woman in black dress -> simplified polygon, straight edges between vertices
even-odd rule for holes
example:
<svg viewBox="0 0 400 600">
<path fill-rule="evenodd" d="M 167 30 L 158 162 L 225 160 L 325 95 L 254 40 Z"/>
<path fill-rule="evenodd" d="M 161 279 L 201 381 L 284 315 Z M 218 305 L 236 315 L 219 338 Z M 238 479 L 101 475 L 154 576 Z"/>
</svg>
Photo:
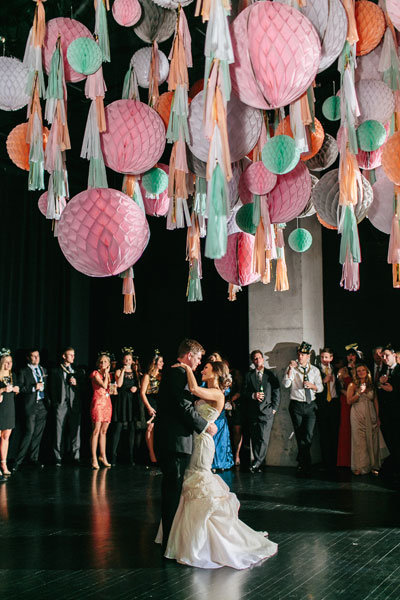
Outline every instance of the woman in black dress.
<svg viewBox="0 0 400 600">
<path fill-rule="evenodd" d="M 142 379 L 140 390 L 140 396 L 147 412 L 148 416 L 146 435 L 146 441 L 152 466 L 156 466 L 157 460 L 154 451 L 154 444 L 153 440 L 154 436 L 154 423 L 153 423 L 157 408 L 157 397 L 161 380 L 161 373 L 164 363 L 163 359 L 158 350 L 155 350 L 155 354 L 151 362 L 147 371 Z"/>
<path fill-rule="evenodd" d="M 133 367 L 133 348 L 122 348 L 122 368 L 115 371 L 115 382 L 117 386 L 118 393 L 115 397 L 112 417 L 113 425 L 112 450 L 112 463 L 116 464 L 117 452 L 121 431 L 124 426 L 128 428 L 128 434 L 129 456 L 131 464 L 134 465 L 135 424 L 135 406 L 138 389 L 138 383 L 137 376 Z"/>
<path fill-rule="evenodd" d="M 15 426 L 15 405 L 14 396 L 19 393 L 19 388 L 15 383 L 14 376 L 12 372 L 12 359 L 10 350 L 3 348 L 0 351 L 0 467 L 3 477 L 11 474 L 7 467 L 7 457 L 9 444 L 9 440 L 12 430 Z"/>
</svg>

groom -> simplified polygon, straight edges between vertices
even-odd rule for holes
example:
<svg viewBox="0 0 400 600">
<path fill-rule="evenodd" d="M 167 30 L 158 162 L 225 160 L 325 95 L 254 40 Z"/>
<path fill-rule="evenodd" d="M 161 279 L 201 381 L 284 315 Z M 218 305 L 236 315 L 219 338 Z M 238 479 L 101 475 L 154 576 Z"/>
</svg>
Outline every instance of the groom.
<svg viewBox="0 0 400 600">
<path fill-rule="evenodd" d="M 192 450 L 192 435 L 194 431 L 198 433 L 205 431 L 214 437 L 217 431 L 217 426 L 213 423 L 209 423 L 198 414 L 193 405 L 192 398 L 187 386 L 187 377 L 183 367 L 170 367 L 163 375 L 159 391 L 157 403 L 157 413 L 155 423 L 155 452 L 163 475 L 161 493 L 161 515 L 163 531 L 163 537 L 162 550 L 165 551 L 172 523 L 179 503 L 185 471 L 189 463 Z M 193 371 L 197 368 L 205 351 L 199 342 L 189 339 L 185 339 L 178 348 L 178 362 L 189 365 Z"/>
</svg>

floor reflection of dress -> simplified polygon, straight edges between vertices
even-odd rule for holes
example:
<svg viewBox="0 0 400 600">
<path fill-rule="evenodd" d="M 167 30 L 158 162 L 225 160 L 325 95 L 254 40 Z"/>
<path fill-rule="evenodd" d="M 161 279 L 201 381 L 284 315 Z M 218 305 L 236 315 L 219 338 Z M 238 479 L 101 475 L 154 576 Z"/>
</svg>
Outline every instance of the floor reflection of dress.
<svg viewBox="0 0 400 600">
<path fill-rule="evenodd" d="M 186 472 L 179 506 L 174 519 L 166 550 L 165 556 L 176 560 L 181 563 L 202 568 L 216 568 L 227 566 L 238 569 L 244 569 L 262 560 L 273 556 L 277 551 L 277 544 L 269 541 L 265 532 L 256 532 L 238 519 L 239 502 L 235 494 L 231 493 L 225 482 L 217 475 L 212 474 L 211 467 L 215 449 L 212 437 L 206 433 L 199 434 L 194 434 L 194 448 L 189 467 Z M 208 421 L 215 421 L 219 413 L 204 401 L 198 401 L 197 407 L 200 414 Z M 157 541 L 161 540 L 159 535 Z"/>
</svg>

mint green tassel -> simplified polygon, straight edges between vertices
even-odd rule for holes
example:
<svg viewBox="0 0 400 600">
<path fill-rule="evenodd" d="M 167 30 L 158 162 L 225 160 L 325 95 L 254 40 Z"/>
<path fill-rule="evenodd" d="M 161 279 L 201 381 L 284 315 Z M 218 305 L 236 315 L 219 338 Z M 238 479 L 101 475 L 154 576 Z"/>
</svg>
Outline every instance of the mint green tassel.
<svg viewBox="0 0 400 600">
<path fill-rule="evenodd" d="M 28 188 L 30 191 L 44 189 L 44 159 L 43 140 L 42 125 L 37 112 L 34 117 L 32 137 L 30 141 L 29 166 Z"/>
<path fill-rule="evenodd" d="M 140 207 L 144 213 L 145 209 L 141 192 L 138 182 L 136 180 L 135 186 L 135 190 L 133 196 L 133 201 Z"/>
<path fill-rule="evenodd" d="M 107 180 L 106 171 L 102 154 L 98 158 L 92 157 L 90 159 L 89 165 L 88 184 L 88 188 L 108 188 L 108 184 Z"/>
<path fill-rule="evenodd" d="M 64 95 L 63 82 L 63 62 L 60 49 L 59 43 L 57 43 L 56 48 L 52 56 L 47 90 L 46 93 L 46 99 L 63 99 Z"/>
<path fill-rule="evenodd" d="M 194 212 L 199 215 L 206 215 L 207 186 L 206 179 L 202 177 L 196 176 L 195 189 L 195 197 Z"/>
<path fill-rule="evenodd" d="M 205 250 L 205 256 L 214 259 L 222 258 L 226 254 L 227 246 L 227 220 L 226 218 L 227 212 L 226 208 L 227 204 L 227 194 L 225 178 L 220 166 L 218 162 L 214 169 L 208 192 L 209 203 L 207 231 Z"/>
<path fill-rule="evenodd" d="M 261 218 L 261 205 L 260 196 L 255 194 L 253 196 L 253 208 L 252 219 L 253 225 L 258 226 Z"/>
<path fill-rule="evenodd" d="M 173 143 L 183 138 L 189 144 L 188 115 L 188 97 L 186 88 L 182 85 L 178 85 L 174 93 L 172 102 L 169 122 L 166 136 L 168 142 Z"/>
<path fill-rule="evenodd" d="M 343 223 L 340 247 L 340 256 L 339 260 L 341 264 L 345 264 L 347 252 L 351 254 L 354 263 L 361 263 L 361 254 L 356 220 L 353 207 L 349 205 L 345 207 L 345 214 Z"/>
<path fill-rule="evenodd" d="M 103 62 L 110 62 L 110 46 L 108 30 L 107 21 L 107 12 L 103 0 L 97 0 L 96 12 L 95 25 L 95 34 L 97 35 L 99 44 L 103 54 Z"/>
<path fill-rule="evenodd" d="M 140 100 L 137 80 L 135 72 L 132 65 L 127 72 L 124 79 L 122 95 L 122 99 L 127 99 Z"/>
<path fill-rule="evenodd" d="M 201 281 L 199 277 L 198 267 L 198 263 L 197 259 L 194 259 L 191 266 L 190 265 L 187 298 L 188 302 L 202 301 L 203 299 L 202 294 Z"/>
<path fill-rule="evenodd" d="M 45 189 L 44 182 L 44 161 L 38 162 L 30 163 L 29 175 L 28 180 L 28 190 L 32 191 Z"/>
</svg>

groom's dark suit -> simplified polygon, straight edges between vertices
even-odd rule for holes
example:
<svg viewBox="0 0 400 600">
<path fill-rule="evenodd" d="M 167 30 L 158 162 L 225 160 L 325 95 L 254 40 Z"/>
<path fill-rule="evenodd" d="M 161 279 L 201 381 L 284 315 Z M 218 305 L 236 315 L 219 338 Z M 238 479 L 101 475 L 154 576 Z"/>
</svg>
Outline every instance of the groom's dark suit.
<svg viewBox="0 0 400 600">
<path fill-rule="evenodd" d="M 157 402 L 157 413 L 155 421 L 154 438 L 156 455 L 163 475 L 162 486 L 161 516 L 163 529 L 163 549 L 165 549 L 172 524 L 179 502 L 182 488 L 184 473 L 189 462 L 192 451 L 192 432 L 200 433 L 208 426 L 208 422 L 199 415 L 192 404 L 192 397 L 187 388 L 187 377 L 184 368 L 176 367 L 164 371 L 159 391 Z"/>
</svg>

